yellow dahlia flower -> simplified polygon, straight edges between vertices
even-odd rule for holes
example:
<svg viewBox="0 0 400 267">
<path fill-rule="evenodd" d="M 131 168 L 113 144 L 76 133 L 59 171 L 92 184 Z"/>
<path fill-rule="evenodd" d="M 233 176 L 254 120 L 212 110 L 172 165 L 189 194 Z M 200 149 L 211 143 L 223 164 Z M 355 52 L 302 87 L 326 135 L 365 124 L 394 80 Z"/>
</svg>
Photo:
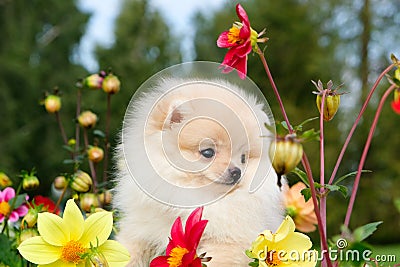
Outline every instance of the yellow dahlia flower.
<svg viewBox="0 0 400 267">
<path fill-rule="evenodd" d="M 21 243 L 18 249 L 20 253 L 25 259 L 38 265 L 38 267 L 72 267 L 76 266 L 80 267 L 84 267 L 86 260 L 83 256 L 91 254 L 91 247 L 103 255 L 106 261 L 105 266 L 115 267 L 124 266 L 129 262 L 130 257 L 127 249 L 117 242 L 112 240 L 107 240 L 112 230 L 113 224 L 112 213 L 107 211 L 96 213 L 84 220 L 81 211 L 72 199 L 68 200 L 63 214 L 63 218 L 51 213 L 45 212 L 38 214 L 38 229 L 40 236 L 30 238 Z"/>
<path fill-rule="evenodd" d="M 275 267 L 282 266 L 289 267 L 293 266 L 300 267 L 315 267 L 318 255 L 315 250 L 308 250 L 312 247 L 312 243 L 309 237 L 304 234 L 295 231 L 295 225 L 292 218 L 289 216 L 286 217 L 276 232 L 277 233 L 272 233 L 271 231 L 267 230 L 261 233 L 253 243 L 251 249 L 247 251 L 247 255 L 252 258 L 257 259 L 260 267 Z"/>
</svg>

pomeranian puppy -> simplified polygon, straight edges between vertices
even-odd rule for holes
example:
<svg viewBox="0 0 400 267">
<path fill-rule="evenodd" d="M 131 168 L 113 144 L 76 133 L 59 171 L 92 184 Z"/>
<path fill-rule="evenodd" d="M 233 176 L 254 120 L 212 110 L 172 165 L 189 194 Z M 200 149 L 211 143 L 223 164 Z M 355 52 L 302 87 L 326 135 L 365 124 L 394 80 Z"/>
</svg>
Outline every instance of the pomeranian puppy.
<svg viewBox="0 0 400 267">
<path fill-rule="evenodd" d="M 148 267 L 152 259 L 160 255 L 164 255 L 173 222 L 180 216 L 183 223 L 195 206 L 204 206 L 203 218 L 209 221 L 201 240 L 197 252 L 212 258 L 207 267 L 247 266 L 249 260 L 244 253 L 251 245 L 253 240 L 266 228 L 274 232 L 283 220 L 283 208 L 281 198 L 281 192 L 276 183 L 277 177 L 268 158 L 269 138 L 264 123 L 271 124 L 271 119 L 266 114 L 260 100 L 234 85 L 224 81 L 185 80 L 167 79 L 162 81 L 130 103 L 124 122 L 121 143 L 117 149 L 116 185 L 113 203 L 121 216 L 117 239 L 130 250 L 131 260 L 129 266 Z"/>
</svg>

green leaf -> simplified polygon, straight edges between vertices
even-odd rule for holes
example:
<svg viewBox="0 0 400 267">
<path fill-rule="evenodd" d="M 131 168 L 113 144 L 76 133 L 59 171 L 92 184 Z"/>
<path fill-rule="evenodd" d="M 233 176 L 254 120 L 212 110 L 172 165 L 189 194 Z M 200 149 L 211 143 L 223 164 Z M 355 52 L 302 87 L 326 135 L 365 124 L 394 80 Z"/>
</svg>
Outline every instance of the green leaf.
<svg viewBox="0 0 400 267">
<path fill-rule="evenodd" d="M 13 207 L 14 209 L 20 206 L 24 203 L 26 202 L 26 198 L 27 194 L 21 194 L 9 200 L 8 203 L 15 205 Z"/>
<path fill-rule="evenodd" d="M 65 159 L 64 161 L 63 159 L 63 164 L 67 164 L 65 165 L 71 164 L 75 164 L 76 162 L 76 160 L 72 159 Z"/>
<path fill-rule="evenodd" d="M 103 138 L 107 137 L 106 136 L 104 132 L 100 130 L 97 129 L 93 131 L 93 134 L 96 136 Z"/>
<path fill-rule="evenodd" d="M 302 190 L 301 189 L 301 194 L 303 195 L 306 202 L 310 199 L 312 195 L 311 196 L 311 192 L 310 188 L 306 188 Z"/>
<path fill-rule="evenodd" d="M 310 129 L 301 134 L 299 137 L 302 141 L 304 144 L 304 142 L 315 141 L 319 141 L 320 139 L 320 132 L 318 131 L 313 130 L 315 129 Z"/>
<path fill-rule="evenodd" d="M 334 184 L 336 185 L 338 184 L 347 178 L 354 176 L 356 176 L 358 172 L 359 171 L 355 171 L 353 172 L 352 172 L 338 178 Z M 373 171 L 367 170 L 361 170 L 362 173 L 369 173 Z"/>
<path fill-rule="evenodd" d="M 0 234 L 0 263 L 6 265 L 4 266 L 22 267 L 22 263 L 21 259 L 19 255 L 15 249 L 13 249 L 11 241 L 8 239 L 6 235 L 2 234 Z"/>
<path fill-rule="evenodd" d="M 308 178 L 305 172 L 300 169 L 296 167 L 292 172 L 293 173 L 297 175 L 301 180 L 302 182 L 308 186 L 309 186 Z"/>
<path fill-rule="evenodd" d="M 304 125 L 308 123 L 317 119 L 319 119 L 319 117 L 312 117 L 314 118 L 310 118 L 303 121 L 303 122 L 296 126 L 294 128 L 295 131 L 302 131 Z"/>
<path fill-rule="evenodd" d="M 250 249 L 246 249 L 245 252 L 246 256 L 252 259 L 254 258 L 254 256 Z"/>
<path fill-rule="evenodd" d="M 330 191 L 337 191 L 339 190 L 339 186 L 337 185 L 331 185 L 328 184 L 324 185 L 324 188 L 328 189 Z"/>
<path fill-rule="evenodd" d="M 74 150 L 71 146 L 63 145 L 62 147 L 67 151 L 73 153 L 74 151 Z"/>
<path fill-rule="evenodd" d="M 359 242 L 364 240 L 375 232 L 377 228 L 377 226 L 381 224 L 383 222 L 381 221 L 377 221 L 379 222 L 375 222 L 364 225 L 359 227 L 354 230 L 353 234 L 354 240 Z"/>
<path fill-rule="evenodd" d="M 346 198 L 348 197 L 348 188 L 346 186 L 342 185 L 338 185 L 339 187 L 338 191 L 341 193 L 342 193 L 343 197 Z"/>
</svg>

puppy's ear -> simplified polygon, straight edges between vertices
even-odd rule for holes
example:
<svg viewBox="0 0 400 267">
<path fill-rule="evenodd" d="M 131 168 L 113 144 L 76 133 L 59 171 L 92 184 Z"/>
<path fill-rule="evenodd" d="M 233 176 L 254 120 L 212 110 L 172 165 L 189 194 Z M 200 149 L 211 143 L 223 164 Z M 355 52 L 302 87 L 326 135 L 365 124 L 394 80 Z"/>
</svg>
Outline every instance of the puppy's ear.
<svg viewBox="0 0 400 267">
<path fill-rule="evenodd" d="M 174 124 L 178 124 L 182 122 L 185 118 L 185 113 L 186 115 L 188 111 L 187 108 L 182 105 L 184 102 L 180 100 L 176 100 L 172 102 L 171 101 L 169 108 L 168 114 L 166 118 L 166 120 L 163 127 L 172 128 Z"/>
<path fill-rule="evenodd" d="M 165 98 L 160 101 L 154 108 L 149 117 L 148 124 L 149 128 L 147 129 L 152 132 L 155 131 L 159 131 L 171 129 L 176 125 L 182 123 L 186 116 L 190 113 L 190 109 L 183 99 L 172 98 Z"/>
</svg>

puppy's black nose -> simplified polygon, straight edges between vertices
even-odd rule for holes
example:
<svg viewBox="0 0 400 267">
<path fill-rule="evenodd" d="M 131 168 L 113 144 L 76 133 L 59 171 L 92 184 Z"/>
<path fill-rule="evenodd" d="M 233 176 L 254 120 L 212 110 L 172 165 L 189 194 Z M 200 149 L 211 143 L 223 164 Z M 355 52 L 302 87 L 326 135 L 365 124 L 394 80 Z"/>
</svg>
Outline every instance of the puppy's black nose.
<svg viewBox="0 0 400 267">
<path fill-rule="evenodd" d="M 231 178 L 235 181 L 233 182 L 237 182 L 240 179 L 241 175 L 241 170 L 239 168 L 235 167 L 231 169 L 229 169 L 229 171 Z"/>
</svg>

